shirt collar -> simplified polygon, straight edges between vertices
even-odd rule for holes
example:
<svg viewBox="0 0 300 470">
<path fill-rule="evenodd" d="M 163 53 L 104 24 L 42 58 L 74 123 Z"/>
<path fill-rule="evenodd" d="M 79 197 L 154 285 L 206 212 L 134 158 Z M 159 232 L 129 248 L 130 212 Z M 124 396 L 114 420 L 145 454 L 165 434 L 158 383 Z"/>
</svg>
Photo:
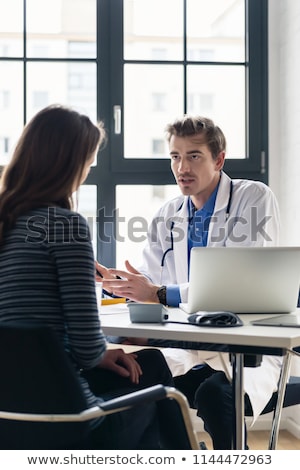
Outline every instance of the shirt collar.
<svg viewBox="0 0 300 470">
<path fill-rule="evenodd" d="M 189 198 L 188 203 L 189 211 L 189 215 L 190 217 L 194 215 L 196 213 L 201 211 L 201 213 L 205 213 L 211 215 L 213 214 L 216 198 L 219 187 L 220 181 L 220 179 L 216 187 L 212 193 L 209 198 L 201 209 L 197 210 L 196 209 L 190 197 Z"/>
</svg>

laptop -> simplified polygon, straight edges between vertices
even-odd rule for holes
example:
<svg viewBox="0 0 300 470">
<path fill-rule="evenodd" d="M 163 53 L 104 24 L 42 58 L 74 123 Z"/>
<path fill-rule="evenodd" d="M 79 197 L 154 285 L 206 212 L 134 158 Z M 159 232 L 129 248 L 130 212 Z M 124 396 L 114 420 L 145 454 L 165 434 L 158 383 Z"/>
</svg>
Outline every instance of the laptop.
<svg viewBox="0 0 300 470">
<path fill-rule="evenodd" d="M 291 327 L 300 328 L 300 312 L 295 312 L 288 315 L 280 315 L 268 317 L 263 318 L 263 319 L 251 321 L 252 325 L 265 326 Z"/>
<path fill-rule="evenodd" d="M 289 313 L 295 310 L 297 306 L 300 282 L 300 247 L 194 247 L 191 251 L 188 302 L 180 304 L 180 308 L 189 313 L 194 313 L 198 311 L 230 311 L 236 313 Z"/>
</svg>

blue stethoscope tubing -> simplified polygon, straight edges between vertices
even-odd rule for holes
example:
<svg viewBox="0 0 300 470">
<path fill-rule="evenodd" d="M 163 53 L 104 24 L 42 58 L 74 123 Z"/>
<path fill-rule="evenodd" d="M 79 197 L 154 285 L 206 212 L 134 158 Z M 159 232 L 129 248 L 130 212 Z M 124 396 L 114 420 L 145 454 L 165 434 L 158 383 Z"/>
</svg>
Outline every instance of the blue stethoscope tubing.
<svg viewBox="0 0 300 470">
<path fill-rule="evenodd" d="M 169 252 L 174 250 L 174 245 L 173 230 L 175 223 L 173 220 L 170 227 L 170 242 L 171 242 L 170 246 L 163 254 L 161 261 L 161 269 L 164 267 L 165 259 L 167 255 Z M 230 184 L 230 186 L 228 200 L 225 215 L 225 221 L 227 221 L 229 217 L 232 202 L 233 188 L 233 182 L 231 179 Z"/>
</svg>

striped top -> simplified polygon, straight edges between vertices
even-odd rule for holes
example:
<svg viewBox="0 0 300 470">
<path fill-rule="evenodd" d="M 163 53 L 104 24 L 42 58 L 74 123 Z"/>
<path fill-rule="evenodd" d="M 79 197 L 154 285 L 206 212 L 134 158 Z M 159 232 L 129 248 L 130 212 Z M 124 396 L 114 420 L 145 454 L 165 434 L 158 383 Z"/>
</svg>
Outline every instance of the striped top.
<svg viewBox="0 0 300 470">
<path fill-rule="evenodd" d="M 0 249 L 0 322 L 13 321 L 40 322 L 55 329 L 62 341 L 79 373 L 79 369 L 92 368 L 98 364 L 106 348 L 106 340 L 100 326 L 95 290 L 95 274 L 94 257 L 89 228 L 85 219 L 78 213 L 57 207 L 50 207 L 37 209 L 19 217 L 14 227 L 6 233 L 4 243 Z M 80 377 L 89 406 L 99 405 L 99 399 L 94 396 L 84 378 Z"/>
</svg>

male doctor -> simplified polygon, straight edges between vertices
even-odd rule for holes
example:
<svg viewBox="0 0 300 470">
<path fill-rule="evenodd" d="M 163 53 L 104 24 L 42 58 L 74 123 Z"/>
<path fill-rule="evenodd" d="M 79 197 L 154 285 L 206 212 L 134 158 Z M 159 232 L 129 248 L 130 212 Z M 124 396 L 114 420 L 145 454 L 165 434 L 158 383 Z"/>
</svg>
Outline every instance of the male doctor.
<svg viewBox="0 0 300 470">
<path fill-rule="evenodd" d="M 185 116 L 166 127 L 172 170 L 182 195 L 168 202 L 158 211 L 150 226 L 146 246 L 143 253 L 143 265 L 138 271 L 126 260 L 126 271 L 106 268 L 98 263 L 97 268 L 104 277 L 103 287 L 114 294 L 140 302 L 159 302 L 165 305 L 178 306 L 180 302 L 187 302 L 190 249 L 195 246 L 265 246 L 278 244 L 279 234 L 279 213 L 276 199 L 269 187 L 260 182 L 238 179 L 233 180 L 223 171 L 226 149 L 226 139 L 220 128 L 209 118 Z M 175 385 L 186 394 L 190 402 L 204 422 L 205 429 L 211 434 L 214 449 L 230 449 L 232 445 L 232 388 L 230 382 L 230 365 L 227 353 L 190 350 L 190 343 L 153 340 L 149 339 L 147 344 L 166 347 L 165 354 L 175 378 Z M 253 416 L 253 422 L 262 411 L 277 388 L 280 371 L 281 358 L 265 356 L 260 367 L 245 369 L 244 379 L 245 397 L 245 414 Z M 168 346 L 180 348 L 171 350 Z M 206 365 L 196 367 L 201 362 Z M 174 353 L 176 357 L 174 366 Z"/>
</svg>

